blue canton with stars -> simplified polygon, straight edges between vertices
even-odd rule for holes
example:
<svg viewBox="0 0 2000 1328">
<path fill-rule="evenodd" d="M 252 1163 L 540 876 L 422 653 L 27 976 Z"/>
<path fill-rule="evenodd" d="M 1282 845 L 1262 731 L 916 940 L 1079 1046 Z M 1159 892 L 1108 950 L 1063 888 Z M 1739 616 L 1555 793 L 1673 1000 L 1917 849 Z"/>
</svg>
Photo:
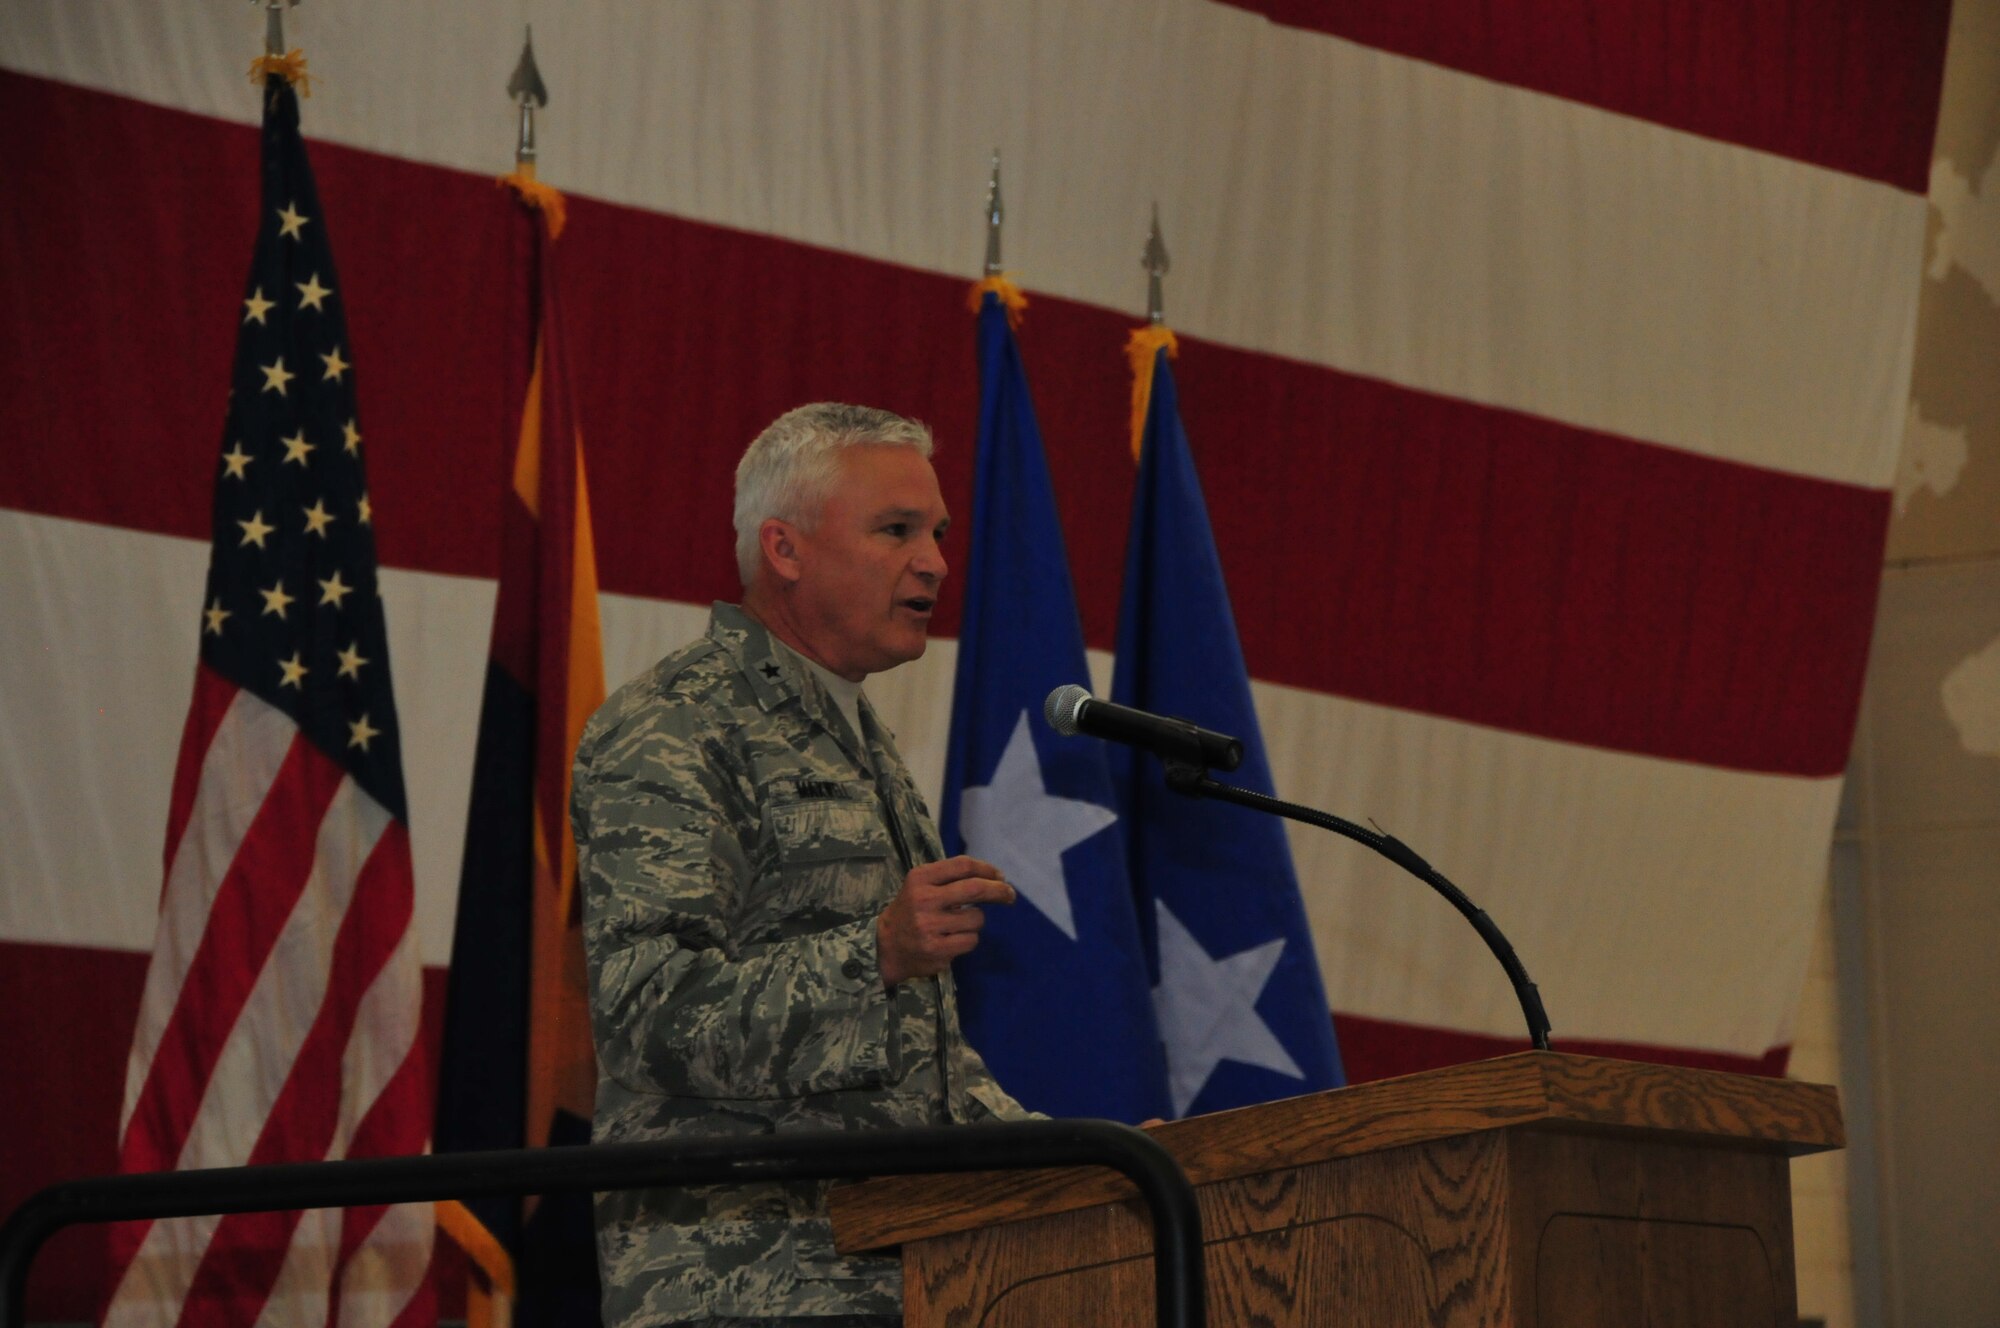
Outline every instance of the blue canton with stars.
<svg viewBox="0 0 2000 1328">
<path fill-rule="evenodd" d="M 374 541 L 340 283 L 299 126 L 297 98 L 289 84 L 267 78 L 261 139 L 262 183 L 257 242 L 245 291 L 213 507 L 213 543 L 201 628 L 202 658 L 211 669 L 290 715 L 316 746 L 345 767 L 359 785 L 400 820 L 407 815 Z"/>
</svg>

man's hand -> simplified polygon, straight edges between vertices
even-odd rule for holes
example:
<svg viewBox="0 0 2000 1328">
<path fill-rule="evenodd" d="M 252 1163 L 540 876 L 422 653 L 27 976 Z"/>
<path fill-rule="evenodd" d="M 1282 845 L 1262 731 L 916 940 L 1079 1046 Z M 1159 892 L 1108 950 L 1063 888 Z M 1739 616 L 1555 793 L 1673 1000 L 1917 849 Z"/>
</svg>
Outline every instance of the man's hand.
<svg viewBox="0 0 2000 1328">
<path fill-rule="evenodd" d="M 981 904 L 1014 904 L 1017 894 L 992 864 L 965 855 L 915 868 L 906 878 L 902 888 L 877 920 L 879 964 L 885 985 L 891 987 L 912 977 L 934 975 L 948 969 L 951 960 L 974 949 L 984 920 Z"/>
</svg>

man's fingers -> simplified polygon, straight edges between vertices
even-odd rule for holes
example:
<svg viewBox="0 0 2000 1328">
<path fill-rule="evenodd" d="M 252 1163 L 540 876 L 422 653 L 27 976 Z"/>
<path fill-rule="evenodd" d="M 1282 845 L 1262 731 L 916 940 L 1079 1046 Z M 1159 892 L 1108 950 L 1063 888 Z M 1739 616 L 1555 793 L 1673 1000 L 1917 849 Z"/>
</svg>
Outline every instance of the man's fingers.
<svg viewBox="0 0 2000 1328">
<path fill-rule="evenodd" d="M 1001 871 L 991 863 L 966 855 L 958 856 L 918 867 L 910 875 L 910 880 L 918 883 L 941 886 L 970 878 L 1003 879 Z"/>
<path fill-rule="evenodd" d="M 926 903 L 946 909 L 954 909 L 983 904 L 1012 904 L 1017 896 L 1014 887 L 1003 879 L 970 878 L 937 887 Z"/>
<path fill-rule="evenodd" d="M 962 906 L 945 911 L 938 919 L 936 934 L 941 937 L 967 933 L 976 933 L 984 926 L 984 913 L 974 906 Z"/>
</svg>

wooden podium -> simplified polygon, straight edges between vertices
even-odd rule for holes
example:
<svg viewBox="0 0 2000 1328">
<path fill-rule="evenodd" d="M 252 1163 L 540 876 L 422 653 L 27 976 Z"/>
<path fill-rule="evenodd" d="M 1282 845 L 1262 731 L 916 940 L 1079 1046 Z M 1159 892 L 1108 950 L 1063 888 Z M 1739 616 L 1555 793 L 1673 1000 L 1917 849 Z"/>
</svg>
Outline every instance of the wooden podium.
<svg viewBox="0 0 2000 1328">
<path fill-rule="evenodd" d="M 1843 1145 L 1836 1091 L 1787 1081 L 1536 1051 L 1171 1123 L 1153 1132 L 1185 1168 L 1201 1202 L 1211 1328 L 1241 1325 L 1510 1326 L 1517 1328 L 1796 1328 L 1788 1157 Z M 831 1202 L 837 1243 L 844 1252 L 901 1246 L 908 1328 L 1099 1328 L 1152 1323 L 1151 1228 L 1130 1184 L 1110 1170 L 1091 1169 L 887 1178 L 836 1189 Z"/>
</svg>

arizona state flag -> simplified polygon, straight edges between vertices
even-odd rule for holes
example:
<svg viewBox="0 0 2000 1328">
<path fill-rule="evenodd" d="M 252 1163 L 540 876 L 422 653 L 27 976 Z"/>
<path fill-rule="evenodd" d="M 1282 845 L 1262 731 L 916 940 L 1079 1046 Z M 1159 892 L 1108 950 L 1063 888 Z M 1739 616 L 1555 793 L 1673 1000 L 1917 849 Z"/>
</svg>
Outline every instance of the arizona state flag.
<svg viewBox="0 0 2000 1328">
<path fill-rule="evenodd" d="M 563 346 L 555 266 L 563 215 L 560 195 L 519 172 L 506 180 L 522 197 L 530 276 L 521 324 L 518 441 L 503 498 L 502 563 L 482 709 L 448 989 L 435 1138 L 439 1152 L 587 1143 L 595 1082 L 576 891 L 575 848 L 567 814 L 571 758 L 584 723 L 604 697 L 596 573 L 581 444 Z M 499 1199 L 440 1204 L 440 1222 L 478 1269 L 468 1295 L 469 1324 L 595 1323 L 598 1289 L 587 1194 Z"/>
</svg>

